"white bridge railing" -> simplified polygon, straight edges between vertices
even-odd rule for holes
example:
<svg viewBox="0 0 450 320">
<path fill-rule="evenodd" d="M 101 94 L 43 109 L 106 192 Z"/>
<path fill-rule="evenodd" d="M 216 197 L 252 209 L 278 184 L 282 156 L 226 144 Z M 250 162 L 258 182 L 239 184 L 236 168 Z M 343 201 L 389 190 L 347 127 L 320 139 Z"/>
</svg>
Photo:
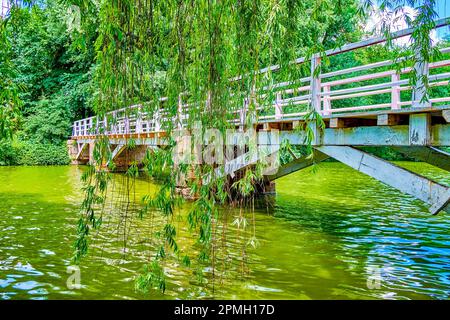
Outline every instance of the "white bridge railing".
<svg viewBox="0 0 450 320">
<path fill-rule="evenodd" d="M 450 72 L 446 72 L 445 67 L 450 66 L 450 59 L 444 59 L 427 64 L 422 64 L 414 66 L 418 74 L 418 80 L 415 87 L 411 86 L 409 79 L 406 75 L 411 72 L 413 68 L 405 68 L 399 71 L 395 69 L 395 62 L 391 60 L 383 61 L 325 73 L 313 72 L 322 64 L 320 55 L 314 55 L 310 61 L 311 67 L 311 75 L 294 82 L 283 82 L 261 90 L 252 99 L 266 102 L 255 107 L 258 113 L 258 122 L 264 122 L 301 119 L 307 112 L 307 106 L 311 105 L 317 112 L 326 117 L 334 114 L 361 111 L 390 110 L 397 110 L 407 106 L 423 107 L 423 77 L 427 77 L 429 85 L 433 88 L 448 86 L 450 78 Z M 167 102 L 168 98 L 160 98 L 161 108 L 156 112 L 148 113 L 139 105 L 112 111 L 103 120 L 95 116 L 77 121 L 73 125 L 73 138 L 97 135 L 100 131 L 109 135 L 142 134 L 162 131 L 162 121 L 168 121 L 168 113 L 162 105 Z M 332 50 L 325 52 L 325 56 L 334 56 L 350 51 L 374 45 L 386 40 L 380 37 L 344 46 L 337 50 Z M 187 108 L 199 107 L 199 103 L 194 105 L 183 104 L 180 94 L 178 105 L 178 114 L 171 120 L 177 122 L 178 127 L 183 127 L 186 123 L 188 116 Z M 247 102 L 243 106 L 233 111 L 235 117 L 229 121 L 238 126 L 243 126 L 246 122 L 246 116 L 250 110 Z M 435 105 L 450 101 L 450 97 L 444 89 L 444 95 L 431 96 L 427 105 Z M 376 97 L 384 102 L 369 104 L 361 104 L 351 100 L 356 98 L 361 101 L 368 97 Z M 393 34 L 391 38 L 398 38 L 411 35 L 412 29 L 404 29 Z M 436 21 L 436 27 L 441 27 L 447 25 L 447 18 Z M 269 71 L 277 71 L 280 66 L 272 66 L 259 71 L 263 73 Z M 411 91 L 408 99 L 402 100 L 400 94 L 405 91 Z M 450 48 L 439 49 L 443 57 L 450 52 Z M 303 64 L 307 62 L 303 57 L 292 63 Z M 233 81 L 239 81 L 241 77 L 236 77 Z"/>
</svg>

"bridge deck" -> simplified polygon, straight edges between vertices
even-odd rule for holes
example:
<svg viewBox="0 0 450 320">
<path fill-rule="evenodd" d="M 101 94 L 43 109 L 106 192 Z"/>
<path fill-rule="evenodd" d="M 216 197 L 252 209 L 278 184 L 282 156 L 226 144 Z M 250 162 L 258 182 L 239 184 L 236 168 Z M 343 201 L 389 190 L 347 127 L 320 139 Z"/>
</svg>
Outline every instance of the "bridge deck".
<svg viewBox="0 0 450 320">
<path fill-rule="evenodd" d="M 450 115 L 450 106 L 445 105 L 420 108 L 408 108 L 396 110 L 365 111 L 324 116 L 325 130 L 318 138 L 322 139 L 317 144 L 337 145 L 384 146 L 405 146 L 414 145 L 410 141 L 410 118 L 415 115 L 422 114 L 428 115 L 430 119 L 428 124 L 429 138 L 423 145 L 436 146 L 450 146 L 450 127 L 448 123 Z M 293 133 L 293 129 L 304 121 L 303 117 L 298 116 L 291 119 L 272 119 L 260 120 L 253 125 L 259 130 L 279 129 L 282 139 L 286 139 L 293 145 L 304 145 L 304 135 L 301 131 Z M 135 139 L 137 144 L 160 145 L 165 144 L 166 133 L 162 131 L 155 131 L 151 132 L 131 130 L 131 132 L 121 132 L 108 133 L 111 143 L 115 144 L 128 139 Z M 81 143 L 88 143 L 94 141 L 97 135 L 88 133 L 75 136 L 71 138 Z M 396 116 L 390 120 L 389 116 Z"/>
</svg>

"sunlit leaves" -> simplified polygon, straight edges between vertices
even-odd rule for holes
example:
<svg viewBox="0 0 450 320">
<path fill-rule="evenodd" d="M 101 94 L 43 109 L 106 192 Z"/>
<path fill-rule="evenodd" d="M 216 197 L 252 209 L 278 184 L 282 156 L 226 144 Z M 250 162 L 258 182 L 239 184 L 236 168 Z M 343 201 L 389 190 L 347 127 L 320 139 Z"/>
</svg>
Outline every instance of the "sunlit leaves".
<svg viewBox="0 0 450 320">
<path fill-rule="evenodd" d="M 0 16 L 0 139 L 7 138 L 11 138 L 13 133 L 17 128 L 20 115 L 19 108 L 22 102 L 19 97 L 19 91 L 20 87 L 13 81 L 16 75 L 16 70 L 11 60 L 12 50 L 7 27 L 8 20 L 2 19 Z"/>
<path fill-rule="evenodd" d="M 165 292 L 166 288 L 166 282 L 165 277 L 164 270 L 157 261 L 154 261 L 149 264 L 144 266 L 144 270 L 142 274 L 137 278 L 136 283 L 136 289 L 144 292 L 148 292 L 151 289 L 155 288 Z"/>
</svg>

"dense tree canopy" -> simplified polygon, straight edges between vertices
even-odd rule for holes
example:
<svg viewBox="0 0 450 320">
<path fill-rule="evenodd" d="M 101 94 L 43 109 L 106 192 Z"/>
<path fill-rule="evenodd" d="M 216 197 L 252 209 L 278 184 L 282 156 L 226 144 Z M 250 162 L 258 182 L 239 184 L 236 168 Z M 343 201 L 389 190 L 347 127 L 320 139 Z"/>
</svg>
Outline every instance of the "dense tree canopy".
<svg viewBox="0 0 450 320">
<path fill-rule="evenodd" d="M 3 70 L 0 73 L 3 81 L 9 81 L 11 90 L 2 90 L 5 99 L 11 101 L 9 109 L 0 109 L 9 112 L 10 116 L 1 117 L 3 123 L 14 122 L 14 126 L 3 126 L 17 131 L 14 139 L 0 145 L 2 163 L 37 164 L 59 164 L 68 162 L 64 145 L 69 135 L 72 121 L 92 114 L 90 103 L 92 99 L 92 73 L 95 66 L 93 41 L 83 47 L 76 43 L 67 26 L 67 7 L 58 0 L 38 1 L 38 4 L 22 7 L 13 7 L 10 16 L 1 22 L 5 46 L 1 46 L 2 59 L 9 59 L 1 64 Z M 20 154 L 30 154 L 34 144 L 42 145 L 40 156 L 46 161 L 40 161 L 39 156 L 31 162 Z M 59 151 L 58 156 L 52 158 L 45 154 L 46 149 L 54 150 L 55 146 Z M 18 107 L 20 107 L 22 122 L 18 123 Z"/>
</svg>

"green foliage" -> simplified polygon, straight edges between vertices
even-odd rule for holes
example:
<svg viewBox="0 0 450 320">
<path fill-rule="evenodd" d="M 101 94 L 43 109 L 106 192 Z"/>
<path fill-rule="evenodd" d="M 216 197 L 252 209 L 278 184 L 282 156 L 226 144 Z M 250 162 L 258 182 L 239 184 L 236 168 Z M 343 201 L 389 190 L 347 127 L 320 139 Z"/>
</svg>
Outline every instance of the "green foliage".
<svg viewBox="0 0 450 320">
<path fill-rule="evenodd" d="M 91 111 L 90 103 L 94 92 L 91 75 L 94 68 L 94 56 L 93 39 L 96 35 L 94 19 L 88 33 L 84 34 L 84 43 L 79 42 L 80 38 L 69 31 L 66 22 L 68 14 L 67 7 L 58 0 L 47 0 L 43 1 L 28 1 L 28 6 L 14 7 L 9 18 L 5 20 L 0 20 L 0 137 L 11 137 L 14 130 L 22 141 L 12 149 L 16 154 L 13 161 L 3 162 L 30 165 L 41 164 L 68 164 L 65 143 L 71 132 L 70 127 L 73 120 L 90 115 Z M 11 157 L 8 150 L 0 153 L 4 159 Z M 19 106 L 24 117 L 19 117 Z"/>
<path fill-rule="evenodd" d="M 98 207 L 104 209 L 105 200 L 105 196 L 107 189 L 108 181 L 110 178 L 107 172 L 103 170 L 96 173 L 96 183 L 92 185 L 92 178 L 96 170 L 94 166 L 89 166 L 87 171 L 85 171 L 82 177 L 82 180 L 84 184 L 83 191 L 85 196 L 81 206 L 81 209 L 84 214 L 78 219 L 77 232 L 78 237 L 74 244 L 74 251 L 72 259 L 73 262 L 78 263 L 81 261 L 82 257 L 86 255 L 88 251 L 89 236 L 91 229 L 96 230 L 101 226 L 103 219 L 102 214 L 98 215 L 96 214 Z M 101 154 L 100 149 L 97 144 L 94 153 Z"/>
<path fill-rule="evenodd" d="M 20 94 L 25 105 L 24 113 L 28 114 L 33 109 L 36 102 L 42 99 L 64 99 L 70 108 L 70 119 L 87 115 L 86 105 L 89 94 L 90 70 L 93 64 L 93 57 L 92 52 L 78 48 L 74 42 L 66 24 L 67 8 L 52 0 L 47 0 L 45 6 L 33 6 L 29 8 L 15 10 L 8 28 L 11 35 L 10 39 L 13 53 L 12 60 L 18 71 L 15 81 L 22 84 L 26 89 Z"/>
<path fill-rule="evenodd" d="M 166 283 L 164 271 L 162 267 L 155 261 L 144 266 L 144 270 L 142 274 L 137 278 L 136 283 L 136 289 L 143 292 L 147 292 L 151 289 L 159 289 L 164 293 L 166 289 Z"/>
<path fill-rule="evenodd" d="M 57 99 L 51 100 L 44 99 L 39 101 L 32 107 L 31 112 L 23 126 L 23 136 L 45 143 L 60 145 L 67 140 L 69 129 L 71 125 L 69 108 L 63 97 L 58 97 Z"/>
<path fill-rule="evenodd" d="M 6 138 L 11 138 L 14 131 L 17 130 L 19 117 L 19 107 L 22 105 L 19 97 L 19 86 L 13 81 L 17 74 L 17 71 L 11 59 L 12 52 L 12 48 L 10 40 L 10 34 L 8 30 L 8 20 L 5 20 L 0 17 L 0 140 Z"/>
<path fill-rule="evenodd" d="M 388 147 L 365 147 L 360 149 L 367 152 L 384 159 L 392 161 L 418 161 L 413 158 L 408 157 L 399 152 L 396 151 Z"/>
<path fill-rule="evenodd" d="M 24 165 L 28 166 L 45 165 L 67 165 L 70 161 L 68 155 L 66 146 L 63 144 L 41 143 L 30 140 L 31 141 L 17 140 L 2 140 L 0 143 L 0 165 Z"/>
<path fill-rule="evenodd" d="M 35 143 L 32 141 L 23 142 L 25 141 L 19 141 L 15 147 L 17 151 L 18 157 L 17 164 L 22 165 L 65 165 L 69 164 L 70 160 L 65 145 L 56 145 L 48 143 Z"/>
<path fill-rule="evenodd" d="M 10 140 L 2 139 L 0 139 L 0 166 L 5 166 L 14 165 L 18 164 L 17 155 L 17 153 L 12 144 Z"/>
</svg>

